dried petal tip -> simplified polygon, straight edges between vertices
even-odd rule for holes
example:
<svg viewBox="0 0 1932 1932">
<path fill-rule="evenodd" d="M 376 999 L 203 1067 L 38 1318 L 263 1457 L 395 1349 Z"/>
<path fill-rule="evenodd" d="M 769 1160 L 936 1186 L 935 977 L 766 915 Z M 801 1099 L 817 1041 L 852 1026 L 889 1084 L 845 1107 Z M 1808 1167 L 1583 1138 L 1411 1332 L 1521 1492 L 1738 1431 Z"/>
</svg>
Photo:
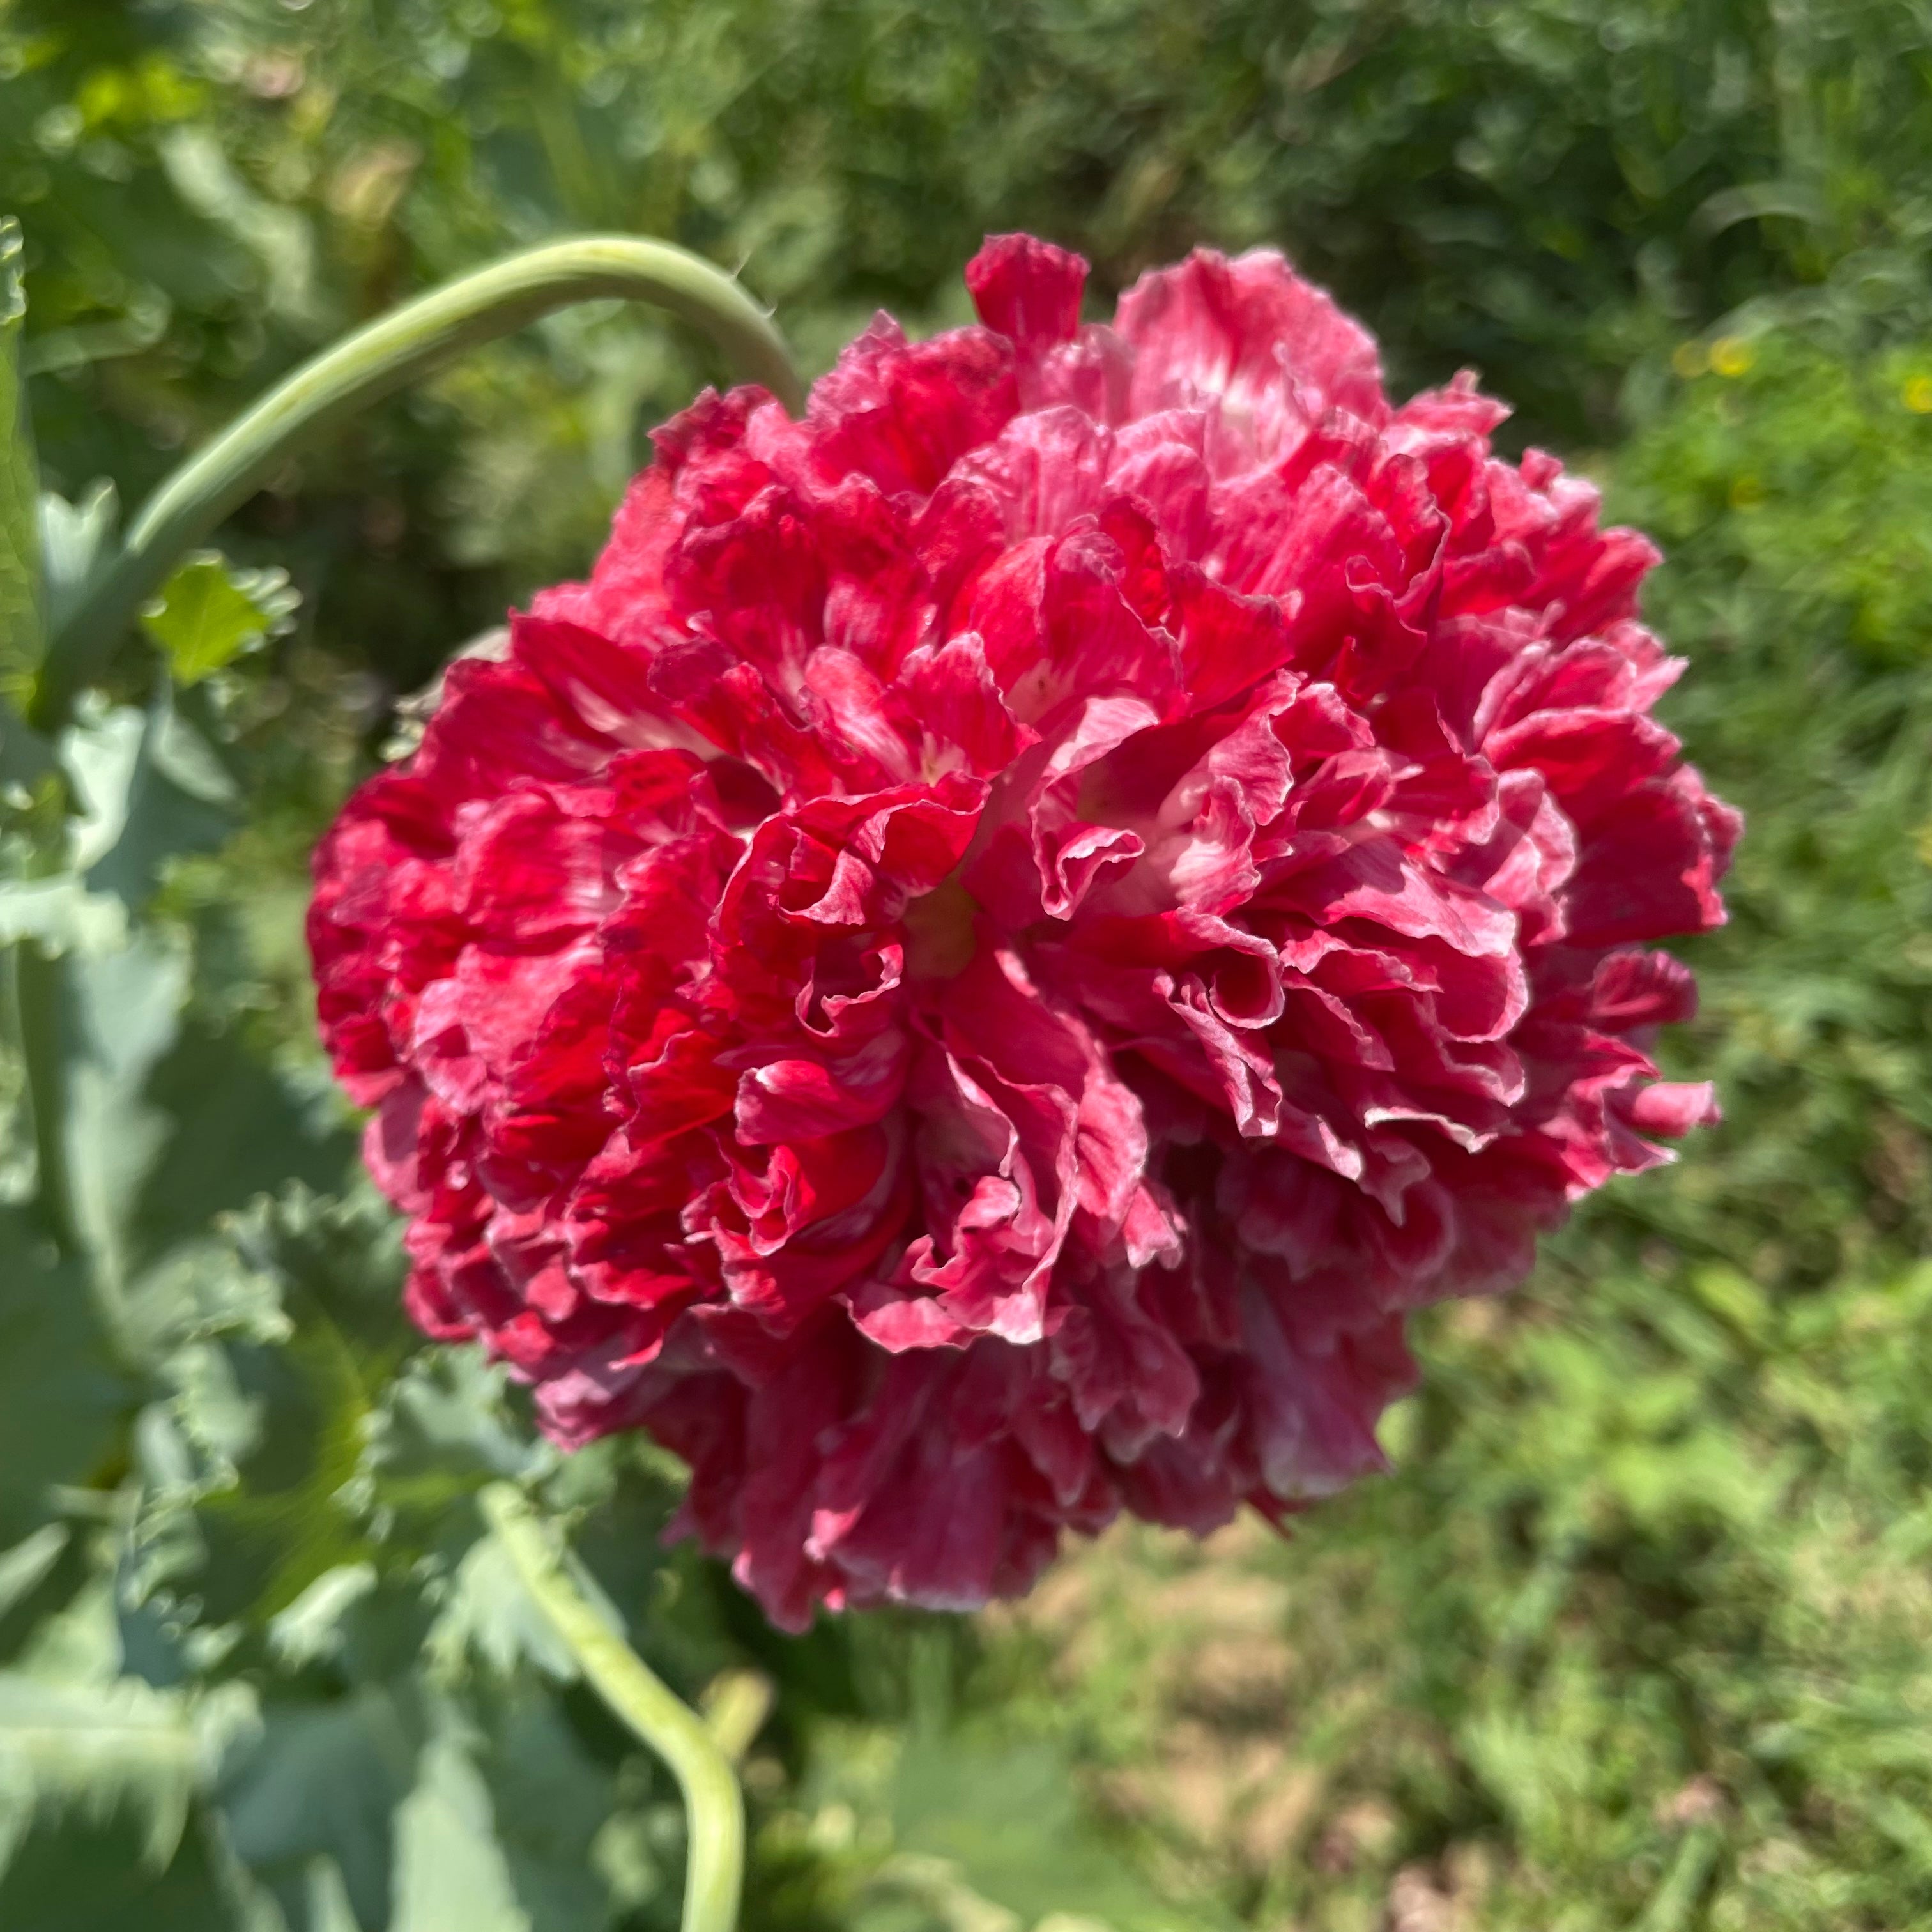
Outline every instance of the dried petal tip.
<svg viewBox="0 0 1932 1932">
<path fill-rule="evenodd" d="M 1067 1527 L 1094 1531 L 1120 1510 L 1204 1531 L 1249 1502 L 1273 1520 L 1379 1466 L 1376 1418 L 1409 1380 L 1408 1310 L 1514 1283 L 1569 1203 L 1716 1114 L 1708 1088 L 1659 1082 L 1646 1042 L 1692 1006 L 1690 976 L 1652 944 L 1721 920 L 1717 888 L 1738 830 L 1650 712 L 1678 668 L 1636 617 L 1649 544 L 1598 524 L 1597 494 L 1539 453 L 1508 465 L 1486 441 L 1502 412 L 1467 380 L 1392 407 L 1368 335 L 1272 253 L 1196 255 L 1136 285 L 1112 328 L 1079 322 L 1085 264 L 1027 236 L 993 238 L 966 272 L 982 324 L 913 344 L 886 318 L 850 345 L 798 422 L 755 389 L 706 397 L 662 431 L 589 581 L 540 594 L 500 660 L 456 664 L 417 752 L 356 794 L 318 850 L 310 932 L 327 1045 L 369 1124 L 370 1168 L 410 1218 L 410 1310 L 433 1335 L 478 1338 L 534 1387 L 544 1425 L 563 1444 L 643 1426 L 692 1465 L 683 1522 L 789 1628 L 824 1604 L 970 1606 L 1028 1587 Z"/>
</svg>

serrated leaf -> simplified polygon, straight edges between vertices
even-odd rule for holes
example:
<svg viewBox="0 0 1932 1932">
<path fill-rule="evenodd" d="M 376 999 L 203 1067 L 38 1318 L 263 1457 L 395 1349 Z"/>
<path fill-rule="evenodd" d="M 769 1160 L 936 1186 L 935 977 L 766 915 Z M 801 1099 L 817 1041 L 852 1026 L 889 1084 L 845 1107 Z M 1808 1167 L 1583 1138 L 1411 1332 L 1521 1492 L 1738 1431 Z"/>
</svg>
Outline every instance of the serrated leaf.
<svg viewBox="0 0 1932 1932">
<path fill-rule="evenodd" d="M 150 1171 L 134 1208 L 133 1231 L 136 1249 L 143 1257 L 164 1256 L 182 1243 L 194 1241 L 222 1214 L 243 1210 L 259 1197 L 285 1192 L 292 1185 L 304 1184 L 320 1192 L 340 1186 L 350 1174 L 357 1145 L 353 1132 L 251 1053 L 238 1034 L 190 1020 L 152 1070 L 144 1091 L 147 1102 L 164 1111 L 172 1124 L 172 1136 Z M 371 1222 L 367 1229 L 372 1243 L 386 1238 L 384 1224 Z M 223 1243 L 232 1266 L 234 1244 Z"/>
<path fill-rule="evenodd" d="M 127 908 L 118 895 L 91 891 L 85 881 L 70 872 L 0 883 L 0 947 L 30 938 L 48 956 L 114 951 L 124 946 L 128 936 Z"/>
<path fill-rule="evenodd" d="M 293 1604 L 320 1576 L 335 1566 L 363 1559 L 367 1536 L 343 1494 L 356 1475 L 380 1364 L 360 1362 L 325 1316 L 310 1313 L 286 1348 L 233 1346 L 222 1352 L 233 1383 L 218 1392 L 224 1407 L 239 1399 L 259 1421 L 259 1431 L 237 1463 L 233 1477 L 200 1496 L 195 1514 L 206 1554 L 194 1582 L 212 1621 L 262 1623 Z M 184 1383 L 179 1395 L 187 1426 L 196 1426 L 195 1384 Z"/>
<path fill-rule="evenodd" d="M 88 1543 L 66 1522 L 46 1520 L 0 1557 L 0 1661 L 16 1664 L 38 1647 L 50 1622 L 57 1618 L 62 1606 L 70 1603 L 87 1582 L 91 1552 Z M 48 1485 L 42 1487 L 34 1514 L 44 1514 L 69 1497 Z"/>
<path fill-rule="evenodd" d="M 248 1264 L 280 1282 L 285 1294 L 326 1313 L 357 1348 L 387 1354 L 416 1338 L 400 1309 L 400 1288 L 406 1265 L 400 1221 L 365 1180 L 355 1191 L 339 1199 L 323 1196 L 297 1182 L 274 1198 L 259 1201 L 230 1225 L 238 1250 Z"/>
<path fill-rule="evenodd" d="M 212 1218 L 297 1175 L 320 1183 L 341 1176 L 351 1156 L 352 1136 L 256 1061 L 232 1036 L 182 1025 L 190 961 L 175 941 L 152 931 L 110 950 L 113 921 L 100 899 L 68 880 L 0 890 L 0 932 L 13 920 L 21 933 L 56 939 L 74 950 L 57 964 L 49 1013 L 38 1022 L 42 1045 L 58 1066 L 64 1095 L 62 1136 L 76 1230 L 111 1297 L 124 1294 L 134 1277 L 180 1243 L 196 1241 Z M 370 1251 L 364 1241 L 346 1266 L 366 1266 Z M 390 1302 L 388 1328 L 393 1336 L 402 1327 Z M 370 1231 L 380 1240 L 388 1232 L 386 1215 Z"/>
<path fill-rule="evenodd" d="M 125 1829 L 115 1820 L 100 1826 L 70 1815 L 55 1829 L 35 1832 L 0 1881 L 0 1924 L 26 1932 L 269 1932 L 269 1923 L 236 1883 L 237 1874 L 195 1822 L 165 1870 L 152 1873 L 142 1864 Z"/>
<path fill-rule="evenodd" d="M 170 1136 L 168 1116 L 142 1097 L 149 1074 L 178 1035 L 190 964 L 181 949 L 158 935 L 145 934 L 120 952 L 75 955 L 58 962 L 58 1002 L 50 1021 L 64 1095 L 61 1127 L 76 1228 L 108 1295 L 118 1299 L 128 1279 L 131 1216 L 146 1176 Z"/>
<path fill-rule="evenodd" d="M 67 862 L 69 870 L 83 875 L 112 851 L 127 825 L 131 784 L 147 728 L 147 713 L 135 706 L 101 706 L 84 700 L 80 719 L 61 738 L 61 762 L 71 782 L 71 803 Z"/>
<path fill-rule="evenodd" d="M 69 1544 L 72 1532 L 64 1523 L 49 1522 L 28 1534 L 10 1548 L 0 1552 L 0 1616 L 4 1616 L 33 1592 L 50 1573 Z"/>
<path fill-rule="evenodd" d="M 286 1608 L 270 1620 L 268 1633 L 270 1651 L 284 1666 L 296 1670 L 338 1654 L 346 1640 L 342 1627 L 345 1614 L 376 1588 L 379 1576 L 374 1566 L 367 1562 L 338 1566 L 322 1573 Z"/>
<path fill-rule="evenodd" d="M 330 1703 L 269 1709 L 260 1740 L 231 1762 L 225 1777 L 222 1803 L 229 1838 L 236 1855 L 274 1897 L 293 1932 L 310 1932 L 316 1922 L 309 1868 L 319 1858 L 333 1862 L 361 1932 L 387 1932 L 392 1904 L 395 1809 L 412 1788 L 426 1727 L 414 1696 L 370 1685 Z"/>
<path fill-rule="evenodd" d="M 154 1502 L 163 1520 L 190 1504 L 199 1555 L 181 1583 L 201 1599 L 210 1622 L 239 1622 L 257 1630 L 293 1605 L 328 1571 L 368 1559 L 371 1535 L 363 1515 L 362 1474 L 376 1404 L 412 1336 L 398 1304 L 400 1252 L 392 1218 L 371 1201 L 324 1202 L 297 1186 L 278 1201 L 262 1201 L 229 1224 L 233 1262 L 256 1285 L 248 1294 L 230 1282 L 215 1298 L 238 1312 L 234 1326 L 173 1324 L 177 1340 L 164 1369 L 175 1389 L 172 1421 L 198 1462 L 199 1477 L 184 1486 L 161 1484 Z M 142 1282 L 130 1310 L 137 1333 L 166 1334 L 172 1318 L 158 1298 L 182 1291 L 160 1272 Z M 219 1258 L 205 1254 L 196 1266 L 220 1276 Z"/>
<path fill-rule="evenodd" d="M 140 1275 L 127 1299 L 129 1330 L 146 1359 L 159 1360 L 184 1346 L 230 1336 L 266 1343 L 286 1340 L 293 1330 L 277 1284 L 243 1262 L 231 1239 L 212 1229 L 196 1239 L 179 1243 Z"/>
<path fill-rule="evenodd" d="M 574 1680 L 578 1670 L 573 1656 L 520 1582 L 509 1558 L 496 1538 L 484 1535 L 472 1543 L 460 1563 L 429 1639 L 429 1654 L 440 1677 L 454 1682 L 477 1664 L 506 1679 L 526 1663 L 533 1664 L 560 1682 Z"/>
<path fill-rule="evenodd" d="M 474 1348 L 445 1348 L 419 1353 L 390 1383 L 371 1421 L 362 1473 L 369 1485 L 370 1508 L 380 1510 L 389 1524 L 389 1540 L 450 1550 L 454 1523 L 472 1521 L 466 1504 L 483 1483 L 496 1478 L 526 1478 L 556 1453 L 509 1421 L 505 1404 L 506 1373 Z"/>
<path fill-rule="evenodd" d="M 0 1865 L 5 1864 L 38 1822 L 75 1811 L 96 1825 L 124 1814 L 135 1822 L 142 1862 L 152 1871 L 165 1867 L 178 1844 L 203 1768 L 201 1743 L 184 1702 L 130 1678 L 99 1685 L 55 1684 L 9 1671 L 0 1673 Z"/>
<path fill-rule="evenodd" d="M 418 1781 L 397 1816 L 397 1864 L 393 1932 L 440 1932 L 459 1926 L 466 1932 L 530 1932 L 531 1921 L 518 1907 L 502 1849 L 497 1840 L 489 1791 L 472 1760 L 453 1736 L 434 1737 L 421 1756 Z M 569 1923 L 591 1925 L 596 1920 L 580 1917 Z"/>
<path fill-rule="evenodd" d="M 167 681 L 158 680 L 121 784 L 118 831 L 111 846 L 88 867 L 86 878 L 91 889 L 116 894 L 134 913 L 144 910 L 161 883 L 167 862 L 178 856 L 218 850 L 236 826 L 238 790 L 206 740 L 179 712 Z"/>
<path fill-rule="evenodd" d="M 893 1783 L 894 1840 L 905 1852 L 946 1862 L 980 1898 L 1019 1915 L 1020 1923 L 1032 1924 L 1052 1912 L 1096 1916 L 1122 1932 L 1168 1932 L 1217 1923 L 1197 1906 L 1184 1916 L 1168 1906 L 1082 1815 L 1070 1764 L 1049 1744 L 935 1732 L 914 1734 L 899 1760 Z"/>
<path fill-rule="evenodd" d="M 111 1448 L 130 1393 L 109 1362 L 94 1316 L 83 1264 L 59 1256 L 39 1226 L 17 1210 L 0 1210 L 0 1546 L 11 1545 L 46 1521 L 49 1490 L 55 1484 L 82 1484 Z"/>
<path fill-rule="evenodd" d="M 141 612 L 142 628 L 164 652 L 176 681 L 185 686 L 193 685 L 286 628 L 298 603 L 284 570 L 241 570 L 213 550 L 196 553 L 176 569 L 156 599 Z"/>
<path fill-rule="evenodd" d="M 0 688 L 14 700 L 21 698 L 41 656 L 44 617 L 38 525 L 38 472 L 20 352 L 26 308 L 22 273 L 22 238 L 18 224 L 10 218 L 0 221 Z"/>
<path fill-rule="evenodd" d="M 604 1923 L 611 1910 L 610 1888 L 598 1872 L 593 1852 L 595 1841 L 617 1804 L 618 1794 L 612 1773 L 586 1753 L 552 1696 L 541 1691 L 526 1677 L 500 1685 L 476 1685 L 464 1705 L 480 1728 L 473 1758 L 489 1789 L 496 1820 L 496 1833 L 518 1900 L 536 1928 L 596 1927 Z"/>
<path fill-rule="evenodd" d="M 53 491 L 43 491 L 38 502 L 38 524 L 46 632 L 53 635 L 77 606 L 94 574 L 105 560 L 118 521 L 118 494 L 111 480 L 99 479 L 72 503 Z"/>
</svg>

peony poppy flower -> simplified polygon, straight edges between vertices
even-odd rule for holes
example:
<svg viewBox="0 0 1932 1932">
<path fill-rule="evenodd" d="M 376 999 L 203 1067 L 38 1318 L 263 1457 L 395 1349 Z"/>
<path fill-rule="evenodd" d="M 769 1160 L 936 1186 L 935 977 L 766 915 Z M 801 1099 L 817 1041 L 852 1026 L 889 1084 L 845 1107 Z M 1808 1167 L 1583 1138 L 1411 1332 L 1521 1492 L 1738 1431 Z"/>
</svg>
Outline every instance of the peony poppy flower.
<svg viewBox="0 0 1932 1932">
<path fill-rule="evenodd" d="M 1644 1042 L 1693 1008 L 1691 976 L 1652 943 L 1721 921 L 1717 886 L 1739 827 L 1649 713 L 1681 668 L 1635 619 L 1649 543 L 1598 523 L 1597 492 L 1538 452 L 1506 464 L 1486 440 L 1505 412 L 1467 377 L 1392 407 L 1370 338 L 1274 254 L 1196 254 L 1130 290 L 1110 327 L 1079 322 L 1085 264 L 1036 239 L 992 239 L 966 271 L 980 323 L 914 344 L 883 316 L 844 352 L 797 422 L 757 388 L 706 396 L 662 430 L 589 581 L 544 591 L 512 623 L 506 657 L 457 663 L 418 750 L 357 792 L 318 850 L 310 932 L 327 1047 L 369 1123 L 370 1169 L 410 1220 L 410 1312 L 434 1336 L 478 1339 L 532 1386 L 543 1426 L 564 1445 L 642 1427 L 690 1464 L 682 1521 L 788 1628 L 824 1604 L 970 1606 L 1028 1587 L 1068 1528 L 1093 1532 L 1120 1511 L 1205 1532 L 1247 1502 L 1274 1520 L 1378 1466 L 1377 1415 L 1413 1378 L 1403 1322 L 1419 1304 L 1509 1287 L 1578 1196 L 1666 1157 L 1654 1143 L 1714 1117 L 1709 1089 L 1660 1081 Z"/>
</svg>

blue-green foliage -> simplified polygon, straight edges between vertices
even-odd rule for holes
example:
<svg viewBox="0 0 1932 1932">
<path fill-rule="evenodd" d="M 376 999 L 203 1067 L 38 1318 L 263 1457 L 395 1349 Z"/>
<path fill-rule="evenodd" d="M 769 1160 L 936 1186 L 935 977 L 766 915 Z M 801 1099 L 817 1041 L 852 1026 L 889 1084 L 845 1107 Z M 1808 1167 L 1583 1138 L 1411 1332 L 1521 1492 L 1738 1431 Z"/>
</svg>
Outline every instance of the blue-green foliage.
<svg viewBox="0 0 1932 1932">
<path fill-rule="evenodd" d="M 316 446 L 224 533 L 230 554 L 291 572 L 302 598 L 212 564 L 179 587 L 59 748 L 85 815 L 64 835 L 47 754 L 0 712 L 0 940 L 10 947 L 0 1132 L 0 1926 L 565 1932 L 674 1922 L 683 1826 L 670 1784 L 572 1676 L 479 1529 L 474 1492 L 506 1473 L 538 1486 L 634 1640 L 688 1694 L 761 1675 L 776 1701 L 751 1751 L 753 1925 L 1007 1932 L 1069 1912 L 1115 1926 L 1899 1928 L 1932 1922 L 1932 20 L 1900 1 L 1096 2 L 912 9 L 878 1 L 16 0 L 0 8 L 0 206 L 26 225 L 24 356 L 46 481 L 40 608 L 57 614 L 113 509 L 89 484 L 110 476 L 128 500 L 298 354 L 429 280 L 563 227 L 662 233 L 739 267 L 817 364 L 881 301 L 922 326 L 962 314 L 957 270 L 984 229 L 1029 224 L 1090 250 L 1102 296 L 1193 242 L 1283 244 L 1378 328 L 1402 384 L 1475 363 L 1524 410 L 1513 434 L 1596 452 L 1616 508 L 1666 547 L 1649 611 L 1692 664 L 1667 712 L 1716 788 L 1749 813 L 1727 928 L 1696 945 L 1704 1011 L 1667 1048 L 1677 1072 L 1719 1079 L 1729 1118 L 1667 1172 L 1614 1188 L 1552 1245 L 1529 1293 L 1425 1324 L 1429 1384 L 1389 1424 L 1396 1474 L 1319 1510 L 1290 1543 L 1125 1538 L 1068 1559 L 1030 1610 L 979 1628 L 876 1617 L 779 1640 L 713 1567 L 661 1547 L 678 1474 L 639 1442 L 562 1459 L 534 1440 L 514 1391 L 468 1355 L 424 1348 L 398 1312 L 401 1252 L 313 1046 L 300 928 L 308 844 L 391 728 L 390 700 L 539 579 L 582 568 L 649 424 L 710 372 L 696 346 L 626 316 L 560 317 Z M 37 647 L 8 364 L 0 362 L 0 699 L 17 700 Z M 64 1133 L 35 1137 L 26 1060 L 68 1095 Z M 32 1207 L 50 1162 L 66 1174 L 64 1226 Z"/>
</svg>

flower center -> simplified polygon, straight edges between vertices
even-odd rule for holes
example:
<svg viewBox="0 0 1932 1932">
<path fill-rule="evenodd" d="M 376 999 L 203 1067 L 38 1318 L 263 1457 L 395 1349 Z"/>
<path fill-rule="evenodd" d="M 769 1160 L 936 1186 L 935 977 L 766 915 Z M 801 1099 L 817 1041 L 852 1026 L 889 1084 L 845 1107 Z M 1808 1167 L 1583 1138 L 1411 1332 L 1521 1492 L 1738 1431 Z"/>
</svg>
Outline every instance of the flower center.
<svg viewBox="0 0 1932 1932">
<path fill-rule="evenodd" d="M 910 902 L 902 916 L 906 943 L 904 970 L 908 980 L 950 979 L 962 970 L 974 956 L 976 920 L 980 908 L 964 886 L 956 869 L 930 892 Z"/>
</svg>

